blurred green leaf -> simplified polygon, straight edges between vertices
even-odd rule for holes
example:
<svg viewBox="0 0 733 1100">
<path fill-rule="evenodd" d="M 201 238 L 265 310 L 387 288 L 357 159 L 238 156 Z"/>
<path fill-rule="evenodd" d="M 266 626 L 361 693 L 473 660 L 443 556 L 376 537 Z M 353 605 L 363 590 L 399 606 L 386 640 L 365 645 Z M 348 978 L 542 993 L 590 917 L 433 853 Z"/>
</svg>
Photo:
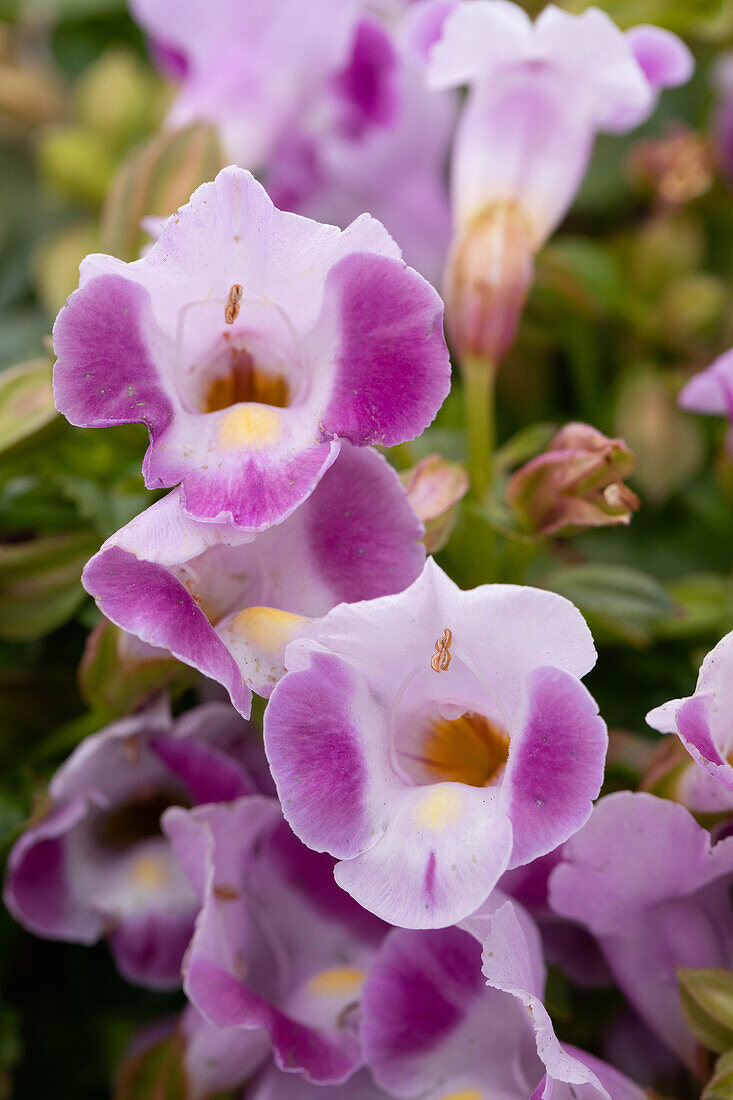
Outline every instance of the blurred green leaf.
<svg viewBox="0 0 733 1100">
<path fill-rule="evenodd" d="M 16 641 L 24 641 L 39 638 L 57 628 L 72 616 L 85 598 L 80 579 L 82 569 L 99 544 L 97 536 L 89 532 L 82 531 L 45 537 L 0 547 L 0 637 Z"/>
<path fill-rule="evenodd" d="M 652 0 L 604 0 L 601 6 L 623 29 L 642 23 L 650 23 L 665 27 L 682 35 L 708 35 L 715 38 L 722 37 L 730 33 L 733 22 L 733 14 L 729 0 Z M 566 0 L 564 7 L 573 12 L 580 12 L 592 5 L 592 0 Z"/>
<path fill-rule="evenodd" d="M 179 131 L 163 130 L 132 152 L 119 169 L 107 196 L 102 213 L 102 246 L 105 251 L 126 260 L 136 260 L 147 237 L 140 224 L 143 218 L 166 218 L 187 202 L 192 192 L 202 183 L 213 178 L 225 162 L 214 126 L 203 123 L 195 123 Z"/>
<path fill-rule="evenodd" d="M 565 596 L 578 606 L 585 616 L 592 630 L 600 639 L 644 646 L 651 642 L 660 623 L 675 616 L 677 612 L 676 605 L 662 585 L 652 577 L 635 569 L 620 565 L 583 564 L 564 567 L 544 576 L 540 582 L 543 587 Z"/>
<path fill-rule="evenodd" d="M 199 676 L 196 672 L 173 658 L 167 651 L 146 645 L 103 618 L 89 636 L 86 649 L 79 670 L 81 692 L 87 703 L 112 719 L 128 713 L 155 691 L 167 689 L 175 695 L 193 685 Z"/>
<path fill-rule="evenodd" d="M 703 635 L 722 635 L 733 628 L 733 579 L 715 574 L 706 574 L 681 578 L 669 583 L 666 587 L 677 608 L 677 612 L 674 618 L 664 620 L 657 625 L 657 636 L 664 638 L 682 638 Z"/>
<path fill-rule="evenodd" d="M 184 1042 L 181 1036 L 176 1032 L 147 1045 L 127 1058 L 122 1067 L 113 1094 L 113 1100 L 185 1100 L 189 1094 L 186 1082 L 183 1060 Z"/>
<path fill-rule="evenodd" d="M 30 361 L 4 371 L 0 375 L 0 457 L 4 457 L 30 442 L 36 443 L 39 432 L 58 419 L 53 398 L 51 365 L 47 359 L 43 358 Z"/>
<path fill-rule="evenodd" d="M 733 1051 L 727 1051 L 717 1060 L 713 1074 L 705 1086 L 701 1095 L 701 1100 L 733 1100 Z"/>
<path fill-rule="evenodd" d="M 733 972 L 721 968 L 693 969 L 679 968 L 678 976 L 681 1004 L 684 1017 L 692 1033 L 705 1049 L 718 1053 L 723 1053 L 733 1048 Z"/>
</svg>

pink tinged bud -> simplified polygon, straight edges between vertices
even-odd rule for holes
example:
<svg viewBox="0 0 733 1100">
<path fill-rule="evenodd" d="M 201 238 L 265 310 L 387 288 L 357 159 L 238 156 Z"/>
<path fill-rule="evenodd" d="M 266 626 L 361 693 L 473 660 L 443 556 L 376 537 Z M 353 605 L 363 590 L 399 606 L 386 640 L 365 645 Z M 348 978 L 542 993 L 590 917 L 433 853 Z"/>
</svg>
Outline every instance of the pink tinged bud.
<svg viewBox="0 0 733 1100">
<path fill-rule="evenodd" d="M 580 423 L 569 423 L 556 435 L 546 452 L 522 466 L 510 479 L 507 490 L 507 500 L 524 526 L 538 535 L 569 535 L 585 528 L 629 523 L 633 512 L 641 505 L 638 496 L 622 481 L 634 469 L 634 455 L 623 440 L 608 438 L 591 426 Z"/>
<path fill-rule="evenodd" d="M 428 553 L 435 553 L 445 546 L 455 525 L 459 501 L 465 496 L 469 486 L 469 476 L 460 464 L 448 462 L 440 454 L 432 454 L 422 459 L 415 467 L 403 472 L 400 476 L 407 493 L 410 504 L 425 528 L 424 544 Z"/>
<path fill-rule="evenodd" d="M 445 282 L 446 320 L 454 346 L 461 359 L 476 358 L 499 364 L 514 340 L 528 292 L 532 284 L 534 272 L 534 251 L 531 228 L 521 208 L 511 202 L 498 202 L 486 208 L 460 229 L 454 241 L 447 267 Z"/>
<path fill-rule="evenodd" d="M 657 201 L 664 206 L 680 206 L 690 203 L 710 190 L 715 179 L 715 154 L 711 140 L 684 125 L 677 125 L 661 138 L 649 138 L 637 143 L 631 154 L 630 167 L 633 175 L 644 188 L 652 192 Z"/>
</svg>

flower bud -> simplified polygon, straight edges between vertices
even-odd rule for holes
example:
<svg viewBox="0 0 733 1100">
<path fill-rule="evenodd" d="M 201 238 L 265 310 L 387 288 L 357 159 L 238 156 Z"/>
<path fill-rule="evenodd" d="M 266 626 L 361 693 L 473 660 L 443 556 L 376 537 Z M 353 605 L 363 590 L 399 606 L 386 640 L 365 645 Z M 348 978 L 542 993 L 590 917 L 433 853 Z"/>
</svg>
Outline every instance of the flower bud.
<svg viewBox="0 0 733 1100">
<path fill-rule="evenodd" d="M 608 438 L 591 426 L 580 423 L 569 423 L 555 436 L 547 451 L 525 464 L 510 478 L 507 490 L 507 500 L 526 528 L 539 535 L 570 535 L 584 528 L 629 523 L 632 513 L 639 508 L 639 498 L 622 481 L 634 469 L 633 453 L 622 440 Z"/>
<path fill-rule="evenodd" d="M 715 160 L 711 142 L 688 127 L 680 125 L 661 138 L 646 139 L 637 143 L 631 155 L 630 165 L 632 173 L 642 186 L 652 191 L 655 198 L 664 206 L 680 206 L 691 202 L 710 190 L 714 180 L 715 170 Z"/>
<path fill-rule="evenodd" d="M 706 1049 L 720 1053 L 733 1049 L 733 972 L 721 968 L 698 969 L 687 969 L 679 968 L 678 973 L 682 1011 L 693 1034 Z"/>
<path fill-rule="evenodd" d="M 172 657 L 169 651 L 147 644 L 103 618 L 89 635 L 79 669 L 79 682 L 82 696 L 89 705 L 113 718 L 129 712 L 160 691 L 167 690 L 174 696 L 192 685 L 196 679 L 195 673 Z"/>
<path fill-rule="evenodd" d="M 534 272 L 534 250 L 529 226 L 521 208 L 512 203 L 500 202 L 488 207 L 460 230 L 454 241 L 446 272 L 445 286 L 446 318 L 449 331 L 460 360 L 471 358 L 499 363 L 513 342 Z"/>
<path fill-rule="evenodd" d="M 432 454 L 422 459 L 416 466 L 400 475 L 412 508 L 425 527 L 424 543 L 428 553 L 435 553 L 445 546 L 455 525 L 458 503 L 467 492 L 469 485 L 469 476 L 460 464 L 447 462 L 440 454 Z"/>
</svg>

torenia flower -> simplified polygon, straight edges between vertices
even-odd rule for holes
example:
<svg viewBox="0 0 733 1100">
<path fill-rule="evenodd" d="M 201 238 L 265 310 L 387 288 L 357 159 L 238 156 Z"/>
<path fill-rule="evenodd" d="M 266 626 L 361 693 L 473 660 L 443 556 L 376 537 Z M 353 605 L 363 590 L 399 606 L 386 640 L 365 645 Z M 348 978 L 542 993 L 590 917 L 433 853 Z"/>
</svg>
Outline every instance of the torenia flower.
<svg viewBox="0 0 733 1100">
<path fill-rule="evenodd" d="M 733 426 L 733 348 L 720 356 L 708 367 L 690 379 L 680 392 L 679 403 L 682 409 L 692 412 L 710 415 L 725 416 Z M 733 440 L 729 434 L 728 444 L 729 450 L 733 449 Z"/>
<path fill-rule="evenodd" d="M 564 216 L 585 174 L 597 131 L 623 132 L 641 124 L 656 106 L 659 89 L 687 82 L 694 66 L 689 50 L 675 35 L 658 28 L 642 26 L 623 34 L 605 13 L 594 7 L 575 17 L 550 4 L 533 24 L 522 8 L 505 0 L 461 0 L 447 18 L 441 37 L 430 53 L 430 81 L 435 88 L 469 85 L 469 96 L 460 121 L 453 158 L 453 194 L 455 219 L 459 228 L 470 225 L 496 202 L 514 204 L 523 212 L 534 248 L 543 243 Z"/>
<path fill-rule="evenodd" d="M 567 424 L 554 438 L 546 452 L 531 460 L 512 475 L 507 488 L 507 499 L 525 526 L 538 534 L 547 535 L 571 534 L 584 528 L 629 523 L 633 512 L 639 507 L 639 499 L 622 481 L 634 469 L 634 456 L 623 440 L 609 439 L 591 426 L 579 423 Z"/>
<path fill-rule="evenodd" d="M 155 1058 L 155 1049 L 167 1044 L 170 1056 L 178 1059 L 185 1086 L 185 1100 L 211 1100 L 236 1089 L 239 1100 L 390 1100 L 390 1096 L 375 1085 L 367 1069 L 358 1071 L 346 1081 L 333 1085 L 312 1083 L 300 1073 L 280 1070 L 273 1060 L 269 1035 L 261 1028 L 218 1027 L 199 1013 L 192 1005 L 188 1005 L 177 1021 L 164 1021 L 150 1027 L 136 1037 L 125 1057 L 118 1078 L 119 1084 L 127 1084 L 151 1056 Z"/>
<path fill-rule="evenodd" d="M 336 881 L 366 908 L 396 925 L 427 928 L 452 924 L 480 907 L 506 868 L 521 865 L 553 849 L 586 821 L 602 780 L 607 733 L 593 700 L 579 680 L 596 662 L 592 638 L 578 610 L 558 595 L 524 587 L 490 585 L 463 593 L 430 559 L 418 580 L 401 594 L 336 608 L 286 649 L 286 674 L 275 689 L 265 716 L 266 751 L 287 820 L 306 845 L 342 860 L 336 867 Z"/>
<path fill-rule="evenodd" d="M 259 184 L 245 171 L 230 167 L 195 192 L 189 204 L 169 219 L 147 255 L 129 265 L 108 256 L 89 256 L 81 266 L 81 284 L 60 313 L 54 329 L 56 402 L 70 422 L 87 427 L 142 421 L 152 440 L 142 468 L 149 488 L 181 485 L 181 508 L 196 519 L 231 523 L 253 532 L 284 519 L 305 499 L 337 456 L 342 442 L 392 445 L 417 435 L 432 419 L 449 389 L 449 363 L 442 331 L 442 305 L 434 289 L 401 261 L 399 250 L 379 222 L 364 214 L 344 232 L 277 210 Z"/>
<path fill-rule="evenodd" d="M 661 733 L 676 733 L 697 766 L 685 770 L 680 781 L 680 800 L 692 810 L 698 812 L 718 812 L 733 809 L 733 730 L 731 726 L 731 712 L 733 705 L 733 632 L 725 636 L 703 661 L 694 694 L 687 698 L 672 700 L 648 713 L 646 722 Z"/>
<path fill-rule="evenodd" d="M 184 989 L 194 1005 L 210 1024 L 229 1029 L 261 1029 L 271 1040 L 277 1065 L 319 1082 L 342 1082 L 362 1063 L 357 1010 L 366 969 L 385 930 L 383 925 L 341 892 L 333 881 L 331 858 L 312 852 L 299 842 L 283 820 L 277 800 L 252 795 L 226 805 L 202 806 L 189 811 L 173 807 L 164 815 L 164 827 L 198 897 L 200 908 L 196 928 L 184 965 Z"/>
<path fill-rule="evenodd" d="M 174 724 L 162 702 L 120 721 L 85 740 L 52 779 L 49 789 L 50 806 L 16 843 L 9 858 L 4 900 L 11 913 L 26 927 L 40 936 L 89 944 L 106 935 L 120 971 L 129 980 L 158 989 L 178 986 L 182 957 L 192 933 L 197 901 L 169 844 L 160 831 L 160 815 L 169 804 L 192 804 L 234 798 L 257 789 L 246 768 L 248 732 L 245 722 L 228 706 L 213 704 L 195 709 Z"/>
<path fill-rule="evenodd" d="M 133 15 L 153 39 L 157 58 L 180 57 L 178 90 L 167 123 L 179 127 L 201 119 L 216 125 L 228 158 L 262 177 L 278 206 L 343 226 L 366 209 L 372 211 L 396 237 L 410 262 L 430 278 L 438 277 L 451 231 L 445 171 L 454 115 L 453 97 L 426 89 L 423 63 L 408 46 L 403 28 L 406 11 L 376 13 L 376 6 L 361 0 L 256 0 L 193 0 L 183 13 L 175 0 L 132 0 Z"/>
<path fill-rule="evenodd" d="M 481 911 L 458 927 L 422 931 L 394 930 L 387 936 L 367 976 L 362 1001 L 362 1029 L 366 1057 L 378 1081 L 392 1096 L 430 1100 L 538 1100 L 546 1096 L 558 1100 L 642 1100 L 643 1092 L 609 1066 L 558 1041 L 543 1002 L 545 971 L 538 931 L 526 912 L 497 892 Z"/>
<path fill-rule="evenodd" d="M 618 792 L 599 801 L 587 826 L 563 847 L 563 860 L 550 877 L 550 902 L 557 913 L 582 923 L 599 941 L 615 979 L 641 1018 L 692 1069 L 696 1063 L 696 1043 L 683 1020 L 677 982 L 677 968 L 733 967 L 733 933 L 730 894 L 733 877 L 733 836 L 713 844 L 710 836 L 682 805 L 642 793 Z"/>
<path fill-rule="evenodd" d="M 412 510 L 396 473 L 377 452 L 346 445 L 309 498 L 283 523 L 255 535 L 227 525 L 193 521 L 182 508 L 179 489 L 138 516 L 106 542 L 85 568 L 82 581 L 108 619 L 152 645 L 166 647 L 179 659 L 225 685 L 236 708 L 248 715 L 252 689 L 267 696 L 283 670 L 284 646 L 308 625 L 308 620 L 323 615 L 335 605 L 399 591 L 415 580 L 424 563 L 423 529 Z"/>
<path fill-rule="evenodd" d="M 468 97 L 459 122 L 452 160 L 452 191 L 455 227 L 453 250 L 447 275 L 448 320 L 461 354 L 500 359 L 512 340 L 532 277 L 532 256 L 559 224 L 572 202 L 586 172 L 597 131 L 623 132 L 640 124 L 653 111 L 660 88 L 685 82 L 692 72 L 692 58 L 684 44 L 671 33 L 652 27 L 638 27 L 624 35 L 603 11 L 593 8 L 575 17 L 550 4 L 533 24 L 523 9 L 507 0 L 464 0 L 455 4 L 429 57 L 429 79 L 435 89 L 469 85 Z"/>
</svg>

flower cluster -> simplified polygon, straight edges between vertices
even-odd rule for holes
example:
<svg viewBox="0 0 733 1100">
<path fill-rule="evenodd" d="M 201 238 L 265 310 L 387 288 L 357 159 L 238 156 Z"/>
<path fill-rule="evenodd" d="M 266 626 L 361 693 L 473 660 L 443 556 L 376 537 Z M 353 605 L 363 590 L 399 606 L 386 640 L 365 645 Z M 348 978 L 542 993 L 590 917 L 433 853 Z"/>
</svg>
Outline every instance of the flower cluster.
<svg viewBox="0 0 733 1100">
<path fill-rule="evenodd" d="M 232 1089 L 249 1100 L 378 1100 L 640 1100 L 649 1095 L 605 1049 L 582 1050 L 552 1019 L 547 964 L 561 968 L 575 989 L 615 983 L 635 1016 L 632 1024 L 705 1080 L 712 1072 L 678 996 L 679 969 L 732 968 L 733 633 L 704 660 L 695 694 L 651 710 L 649 725 L 681 741 L 673 799 L 631 790 L 601 795 L 610 735 L 584 679 L 596 666 L 595 643 L 581 610 L 557 589 L 516 583 L 500 562 L 485 567 L 492 581 L 464 591 L 432 556 L 450 541 L 463 496 L 487 526 L 513 523 L 522 547 L 559 549 L 552 540 L 590 527 L 627 526 L 641 501 L 623 481 L 635 468 L 629 445 L 580 422 L 547 433 L 548 450 L 492 468 L 489 396 L 495 370 L 511 344 L 534 276 L 534 258 L 569 209 L 588 167 L 596 133 L 625 133 L 650 117 L 662 89 L 687 82 L 693 65 L 687 48 L 673 33 L 645 25 L 623 32 L 599 9 L 575 16 L 550 5 L 535 21 L 509 0 L 192 0 L 131 0 L 157 63 L 177 84 L 165 126 L 212 122 L 232 162 L 166 219 L 140 259 L 90 254 L 53 328 L 55 405 L 74 427 L 144 426 L 150 438 L 141 471 L 152 502 L 105 540 L 83 568 L 83 587 L 144 662 L 163 657 L 190 666 L 194 689 L 173 699 L 159 686 L 78 745 L 57 772 L 8 859 L 5 905 L 34 934 L 88 945 L 105 938 L 122 976 L 154 990 L 182 988 L 187 1004 L 176 1020 L 140 1039 L 129 1063 L 173 1038 L 188 1100 L 205 1100 Z M 412 442 L 432 424 L 450 390 L 451 367 L 437 282 L 443 271 L 448 330 L 469 398 L 469 467 L 419 449 L 408 463 L 381 452 Z M 733 415 L 733 361 L 729 353 L 683 389 L 684 408 Z"/>
</svg>

